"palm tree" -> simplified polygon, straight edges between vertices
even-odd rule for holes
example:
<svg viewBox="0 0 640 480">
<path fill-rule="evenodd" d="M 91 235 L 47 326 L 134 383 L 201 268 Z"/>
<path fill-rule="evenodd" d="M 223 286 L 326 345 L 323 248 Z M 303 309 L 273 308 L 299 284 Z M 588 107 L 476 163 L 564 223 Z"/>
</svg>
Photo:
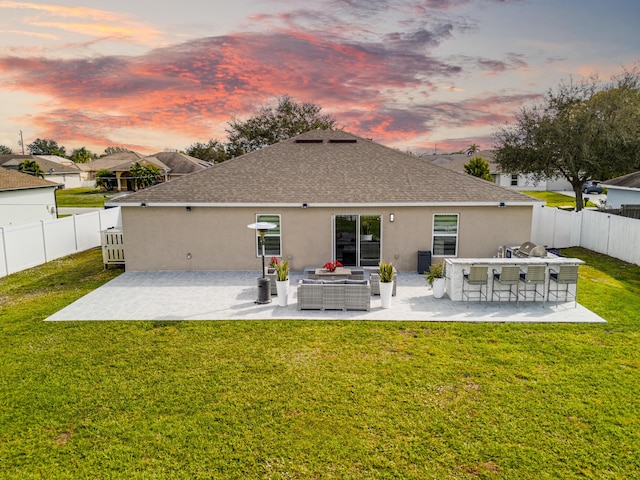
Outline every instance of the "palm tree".
<svg viewBox="0 0 640 480">
<path fill-rule="evenodd" d="M 477 144 L 473 143 L 467 148 L 466 153 L 469 156 L 471 156 L 478 152 L 480 148 Z"/>
<path fill-rule="evenodd" d="M 20 163 L 18 167 L 19 171 L 39 177 L 44 178 L 45 175 L 40 166 L 35 160 L 29 160 L 27 159 Z"/>
</svg>

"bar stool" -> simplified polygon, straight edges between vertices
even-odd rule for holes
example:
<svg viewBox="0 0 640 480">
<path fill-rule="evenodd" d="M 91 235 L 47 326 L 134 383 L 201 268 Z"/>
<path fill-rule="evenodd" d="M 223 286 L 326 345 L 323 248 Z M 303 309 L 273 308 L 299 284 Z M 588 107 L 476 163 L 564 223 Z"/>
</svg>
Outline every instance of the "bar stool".
<svg viewBox="0 0 640 480">
<path fill-rule="evenodd" d="M 574 309 L 577 305 L 577 291 L 578 269 L 578 265 L 561 265 L 557 271 L 552 269 L 549 270 L 548 298 L 554 295 L 557 307 L 560 293 L 564 293 L 564 301 L 566 302 L 572 298 L 574 301 Z M 575 290 L 573 296 L 569 290 L 570 285 L 575 285 Z M 555 290 L 552 290 L 552 281 L 555 286 Z M 565 287 L 561 292 L 560 288 L 561 285 Z"/>
<path fill-rule="evenodd" d="M 520 266 L 516 265 L 504 265 L 499 273 L 496 269 L 493 269 L 492 292 L 492 302 L 495 297 L 501 302 L 503 293 L 508 293 L 508 300 L 510 303 L 513 292 L 513 286 L 515 286 L 515 299 L 517 305 L 519 298 L 519 293 L 518 289 L 520 280 Z M 509 286 L 508 290 L 501 288 L 504 286 Z M 497 283 L 500 288 L 495 288 Z"/>
<path fill-rule="evenodd" d="M 533 302 L 535 302 L 537 297 L 540 296 L 544 304 L 545 300 L 545 295 L 544 286 L 547 266 L 546 265 L 529 265 L 525 273 L 520 272 L 520 282 L 524 285 L 522 289 L 520 289 L 520 294 L 525 302 L 527 301 L 527 292 L 533 292 Z M 538 285 L 542 285 L 542 291 L 538 291 Z M 534 289 L 530 289 L 531 285 Z"/>
<path fill-rule="evenodd" d="M 488 266 L 484 265 L 471 265 L 468 274 L 463 268 L 462 272 L 463 274 L 462 297 L 463 301 L 466 296 L 467 306 L 471 295 L 477 293 L 477 300 L 481 301 L 483 297 L 487 302 L 487 291 L 488 281 L 487 276 L 488 270 Z M 484 294 L 483 291 L 483 285 L 484 287 Z"/>
</svg>

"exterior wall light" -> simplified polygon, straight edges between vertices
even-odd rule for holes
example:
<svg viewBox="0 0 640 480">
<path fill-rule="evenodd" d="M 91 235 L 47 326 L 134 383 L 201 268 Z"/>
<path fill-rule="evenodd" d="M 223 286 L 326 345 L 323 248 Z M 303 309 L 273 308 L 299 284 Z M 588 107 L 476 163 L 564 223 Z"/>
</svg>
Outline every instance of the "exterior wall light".
<svg viewBox="0 0 640 480">
<path fill-rule="evenodd" d="M 389 218 L 390 222 L 394 222 L 395 221 L 395 217 L 394 213 L 391 213 L 389 216 Z"/>
</svg>

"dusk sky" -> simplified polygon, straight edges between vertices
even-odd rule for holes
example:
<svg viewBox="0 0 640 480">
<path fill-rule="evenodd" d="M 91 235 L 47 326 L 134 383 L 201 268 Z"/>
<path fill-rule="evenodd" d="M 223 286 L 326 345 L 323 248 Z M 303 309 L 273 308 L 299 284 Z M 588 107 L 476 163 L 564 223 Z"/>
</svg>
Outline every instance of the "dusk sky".
<svg viewBox="0 0 640 480">
<path fill-rule="evenodd" d="M 70 151 L 83 145 L 99 155 L 107 146 L 122 145 L 142 153 L 181 148 L 213 138 L 225 141 L 228 120 L 249 118 L 257 108 L 287 93 L 299 102 L 313 102 L 332 115 L 345 130 L 390 146 L 418 153 L 462 149 L 474 142 L 484 149 L 493 147 L 491 134 L 510 120 L 521 107 L 540 100 L 540 95 L 565 80 L 595 73 L 602 79 L 638 65 L 640 58 L 640 0 L 319 0 L 312 2 L 297 0 L 183 0 L 175 3 L 144 0 L 84 0 L 81 7 L 73 3 L 0 1 L 0 143 L 20 153 L 19 130 L 23 132 L 25 146 L 37 138 L 53 139 Z"/>
</svg>

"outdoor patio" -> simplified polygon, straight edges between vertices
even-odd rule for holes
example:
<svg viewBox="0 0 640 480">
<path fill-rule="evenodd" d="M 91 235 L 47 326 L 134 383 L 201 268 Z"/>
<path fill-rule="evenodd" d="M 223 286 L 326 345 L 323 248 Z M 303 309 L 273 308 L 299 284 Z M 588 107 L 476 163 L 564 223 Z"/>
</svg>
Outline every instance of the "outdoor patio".
<svg viewBox="0 0 640 480">
<path fill-rule="evenodd" d="M 335 311 L 297 310 L 296 286 L 304 273 L 292 272 L 288 307 L 279 307 L 275 295 L 269 304 L 255 304 L 258 294 L 257 279 L 260 273 L 253 271 L 195 271 L 163 272 L 126 272 L 46 319 L 50 321 L 147 320 L 278 320 L 282 319 L 309 320 L 425 321 L 486 322 L 598 323 L 606 323 L 603 319 L 579 304 L 575 309 L 573 301 L 561 305 L 536 303 L 479 303 L 452 302 L 447 298 L 435 299 L 423 276 L 416 273 L 398 273 L 397 296 L 393 297 L 390 309 L 382 309 L 379 296 L 372 296 L 370 311 Z"/>
</svg>

